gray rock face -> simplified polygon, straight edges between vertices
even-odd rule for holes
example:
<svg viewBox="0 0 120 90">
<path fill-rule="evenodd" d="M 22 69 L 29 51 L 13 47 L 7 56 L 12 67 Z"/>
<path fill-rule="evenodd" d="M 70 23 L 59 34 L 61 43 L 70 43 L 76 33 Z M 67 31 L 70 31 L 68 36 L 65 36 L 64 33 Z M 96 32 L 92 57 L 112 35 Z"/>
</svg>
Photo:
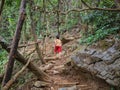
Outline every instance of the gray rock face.
<svg viewBox="0 0 120 90">
<path fill-rule="evenodd" d="M 120 43 L 117 43 L 117 45 L 115 44 L 111 47 L 110 47 L 105 51 L 103 51 L 99 49 L 100 50 L 96 49 L 91 49 L 89 46 L 88 48 L 83 50 L 84 51 L 80 51 L 75 55 L 70 58 L 73 60 L 73 61 L 77 66 L 78 67 L 81 69 L 86 70 L 86 71 L 91 73 L 93 75 L 104 80 L 111 85 L 120 87 L 120 48 L 117 47 L 120 46 Z"/>
</svg>

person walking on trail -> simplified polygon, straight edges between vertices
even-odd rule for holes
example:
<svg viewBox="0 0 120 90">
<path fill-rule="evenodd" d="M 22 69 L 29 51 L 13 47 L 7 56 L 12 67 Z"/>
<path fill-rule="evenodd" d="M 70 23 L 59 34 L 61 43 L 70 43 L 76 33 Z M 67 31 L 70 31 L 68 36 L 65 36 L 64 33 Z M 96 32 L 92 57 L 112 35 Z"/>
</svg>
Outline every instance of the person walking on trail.
<svg viewBox="0 0 120 90">
<path fill-rule="evenodd" d="M 61 36 L 57 35 L 55 41 L 54 39 L 55 46 L 54 47 L 54 51 L 56 55 L 57 56 L 55 57 L 60 59 L 61 58 L 62 46 L 62 40 L 61 42 L 60 37 Z"/>
</svg>

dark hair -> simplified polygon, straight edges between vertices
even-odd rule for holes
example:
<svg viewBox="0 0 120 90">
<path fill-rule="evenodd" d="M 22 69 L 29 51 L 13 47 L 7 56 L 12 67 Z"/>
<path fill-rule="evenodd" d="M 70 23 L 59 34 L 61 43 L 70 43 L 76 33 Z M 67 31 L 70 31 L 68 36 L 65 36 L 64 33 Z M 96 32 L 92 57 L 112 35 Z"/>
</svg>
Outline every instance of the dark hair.
<svg viewBox="0 0 120 90">
<path fill-rule="evenodd" d="M 58 39 L 61 37 L 58 35 L 55 37 Z"/>
</svg>

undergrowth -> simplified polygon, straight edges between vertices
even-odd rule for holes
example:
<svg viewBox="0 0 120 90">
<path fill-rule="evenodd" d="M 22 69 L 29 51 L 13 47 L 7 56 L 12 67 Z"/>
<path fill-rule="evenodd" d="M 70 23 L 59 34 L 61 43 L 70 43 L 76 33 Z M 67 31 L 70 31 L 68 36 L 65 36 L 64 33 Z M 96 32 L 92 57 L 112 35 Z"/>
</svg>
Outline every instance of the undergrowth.
<svg viewBox="0 0 120 90">
<path fill-rule="evenodd" d="M 89 37 L 82 37 L 84 38 L 80 39 L 80 43 L 83 44 L 85 43 L 89 45 L 90 44 L 95 43 L 97 41 L 101 40 L 110 35 L 111 35 L 115 34 L 113 35 L 117 34 L 117 32 L 119 29 L 119 27 L 115 27 L 117 28 L 112 28 L 105 30 L 100 29 L 95 32 L 95 34 L 91 34 L 87 36 Z"/>
</svg>

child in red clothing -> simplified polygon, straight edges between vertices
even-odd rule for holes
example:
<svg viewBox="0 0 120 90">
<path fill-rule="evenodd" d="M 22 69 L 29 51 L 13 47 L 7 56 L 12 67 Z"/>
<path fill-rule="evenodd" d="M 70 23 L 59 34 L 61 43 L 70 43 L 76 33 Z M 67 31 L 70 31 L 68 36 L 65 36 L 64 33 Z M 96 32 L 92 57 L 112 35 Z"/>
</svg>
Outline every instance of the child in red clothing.
<svg viewBox="0 0 120 90">
<path fill-rule="evenodd" d="M 60 53 L 62 51 L 62 47 L 60 46 L 55 46 L 54 52 L 56 53 Z"/>
<path fill-rule="evenodd" d="M 57 35 L 55 40 L 54 41 L 55 44 L 54 51 L 58 56 L 58 58 L 61 58 L 62 47 L 62 43 L 59 37 L 59 35 Z"/>
</svg>

